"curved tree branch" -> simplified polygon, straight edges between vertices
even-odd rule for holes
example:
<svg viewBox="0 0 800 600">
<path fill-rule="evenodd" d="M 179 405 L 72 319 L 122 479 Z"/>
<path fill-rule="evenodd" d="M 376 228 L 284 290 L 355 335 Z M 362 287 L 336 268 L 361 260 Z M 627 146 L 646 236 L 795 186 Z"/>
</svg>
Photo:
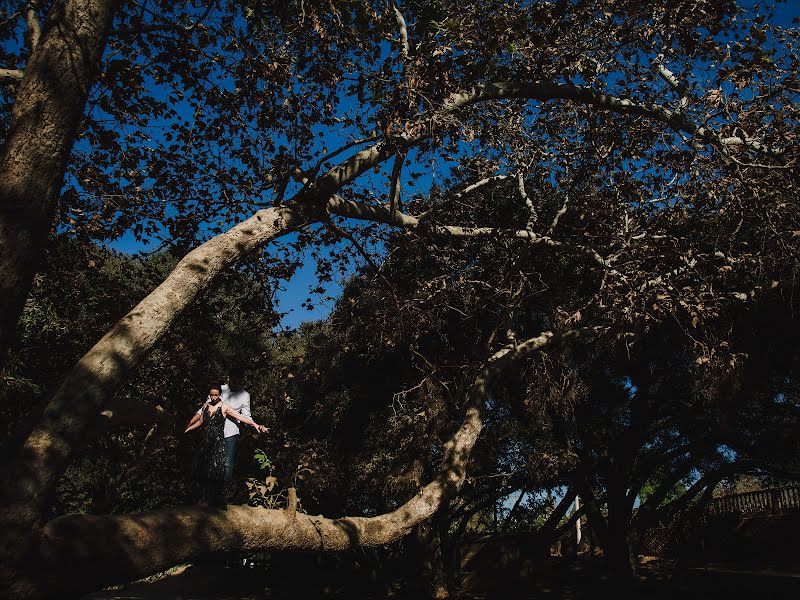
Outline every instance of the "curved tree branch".
<svg viewBox="0 0 800 600">
<path fill-rule="evenodd" d="M 218 273 L 244 255 L 306 224 L 324 219 L 326 202 L 331 213 L 415 228 L 420 221 L 398 211 L 394 216 L 385 208 L 345 201 L 334 196 L 341 187 L 403 149 L 430 137 L 437 117 L 483 101 L 517 98 L 542 100 L 561 99 L 585 103 L 624 114 L 646 116 L 709 141 L 717 141 L 715 134 L 690 122 L 686 117 L 656 104 L 641 104 L 600 93 L 584 87 L 549 83 L 501 83 L 478 86 L 450 97 L 438 113 L 418 117 L 391 143 L 378 143 L 358 152 L 329 171 L 283 206 L 265 209 L 189 253 L 163 283 L 122 319 L 82 358 L 65 378 L 48 404 L 42 419 L 27 439 L 20 458 L 6 477 L 2 494 L 7 500 L 8 509 L 2 519 L 22 529 L 38 525 L 55 481 L 73 454 L 84 442 L 90 421 L 166 331 L 174 320 L 213 279 Z M 547 237 L 533 235 L 529 232 L 504 232 L 487 228 L 438 227 L 436 233 L 463 236 L 499 234 L 528 239 L 529 243 L 567 249 L 571 247 Z M 592 248 L 577 248 L 605 267 L 607 262 Z"/>
<path fill-rule="evenodd" d="M 468 391 L 463 422 L 444 446 L 444 456 L 438 476 L 404 504 L 393 511 L 376 517 L 346 517 L 335 519 L 270 509 L 233 505 L 225 510 L 192 506 L 119 516 L 72 515 L 55 519 L 44 526 L 38 547 L 33 576 L 47 579 L 46 586 L 63 594 L 66 586 L 82 586 L 66 590 L 74 593 L 142 577 L 205 554 L 234 550 L 245 551 L 268 550 L 338 551 L 358 546 L 364 547 L 385 545 L 404 537 L 417 525 L 429 519 L 443 504 L 455 496 L 463 483 L 469 458 L 483 425 L 484 405 L 493 376 L 512 363 L 557 342 L 573 341 L 596 333 L 594 328 L 582 328 L 555 334 L 546 331 L 515 346 L 501 349 L 487 360 Z"/>
</svg>

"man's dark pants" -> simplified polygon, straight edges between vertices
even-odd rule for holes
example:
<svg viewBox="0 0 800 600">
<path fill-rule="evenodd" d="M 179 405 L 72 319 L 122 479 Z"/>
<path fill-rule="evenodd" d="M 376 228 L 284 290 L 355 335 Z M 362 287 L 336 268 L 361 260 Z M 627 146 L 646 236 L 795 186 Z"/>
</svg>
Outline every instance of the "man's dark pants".
<svg viewBox="0 0 800 600">
<path fill-rule="evenodd" d="M 225 481 L 226 485 L 229 485 L 232 479 L 234 465 L 235 449 L 240 436 L 240 433 L 224 438 L 225 446 L 225 456 L 226 460 L 225 469 Z"/>
</svg>

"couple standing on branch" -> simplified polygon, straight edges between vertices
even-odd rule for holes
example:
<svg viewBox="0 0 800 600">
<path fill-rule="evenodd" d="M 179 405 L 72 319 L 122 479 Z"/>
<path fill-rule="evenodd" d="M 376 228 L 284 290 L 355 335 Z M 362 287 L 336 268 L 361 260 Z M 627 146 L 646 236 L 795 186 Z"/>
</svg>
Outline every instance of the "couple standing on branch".
<svg viewBox="0 0 800 600">
<path fill-rule="evenodd" d="M 239 422 L 253 426 L 260 433 L 269 432 L 268 428 L 253 421 L 251 417 L 250 394 L 243 388 L 243 373 L 237 369 L 232 369 L 229 373 L 229 383 L 225 385 L 212 384 L 209 389 L 207 400 L 188 423 L 185 432 L 200 428 L 200 434 L 191 470 L 190 490 L 195 501 L 224 507 L 226 489 L 232 480 L 235 452 L 240 435 Z"/>
</svg>

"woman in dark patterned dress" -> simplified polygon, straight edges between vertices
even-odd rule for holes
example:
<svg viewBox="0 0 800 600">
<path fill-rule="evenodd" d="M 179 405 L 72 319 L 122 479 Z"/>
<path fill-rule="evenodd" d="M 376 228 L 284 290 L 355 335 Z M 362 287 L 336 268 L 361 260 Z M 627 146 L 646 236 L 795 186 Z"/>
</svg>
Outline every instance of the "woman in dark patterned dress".
<svg viewBox="0 0 800 600">
<path fill-rule="evenodd" d="M 190 483 L 190 492 L 196 502 L 205 503 L 215 506 L 225 506 L 225 451 L 223 430 L 226 417 L 251 425 L 261 432 L 267 429 L 232 409 L 225 403 L 221 401 L 221 386 L 211 385 L 208 400 L 186 428 L 185 433 L 200 427 L 200 436 L 192 465 Z"/>
</svg>

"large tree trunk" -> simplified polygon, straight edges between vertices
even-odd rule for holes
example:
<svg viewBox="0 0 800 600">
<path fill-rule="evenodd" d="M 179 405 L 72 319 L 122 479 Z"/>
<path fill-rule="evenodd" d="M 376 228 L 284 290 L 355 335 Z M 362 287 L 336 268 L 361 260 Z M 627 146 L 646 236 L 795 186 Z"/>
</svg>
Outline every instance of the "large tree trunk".
<svg viewBox="0 0 800 600">
<path fill-rule="evenodd" d="M 635 574 L 636 568 L 636 562 L 635 549 L 636 539 L 632 528 L 621 523 L 609 523 L 607 538 L 603 548 L 604 558 L 613 579 L 620 583 L 630 582 Z"/>
<path fill-rule="evenodd" d="M 95 79 L 116 3 L 111 0 L 69 0 L 55 3 L 46 21 L 41 38 L 29 58 L 13 104 L 11 128 L 0 153 L 0 366 L 13 339 L 17 323 L 43 253 L 52 222 L 55 204 L 62 185 L 65 168 L 84 109 L 90 88 Z"/>
<path fill-rule="evenodd" d="M 625 483 L 627 474 L 614 474 L 609 476 L 607 487 L 607 496 L 608 516 L 605 543 L 603 547 L 604 555 L 611 574 L 618 582 L 623 583 L 631 581 L 635 573 L 637 565 L 636 546 L 636 539 L 631 521 L 632 513 L 632 500 L 628 499 Z"/>
</svg>

